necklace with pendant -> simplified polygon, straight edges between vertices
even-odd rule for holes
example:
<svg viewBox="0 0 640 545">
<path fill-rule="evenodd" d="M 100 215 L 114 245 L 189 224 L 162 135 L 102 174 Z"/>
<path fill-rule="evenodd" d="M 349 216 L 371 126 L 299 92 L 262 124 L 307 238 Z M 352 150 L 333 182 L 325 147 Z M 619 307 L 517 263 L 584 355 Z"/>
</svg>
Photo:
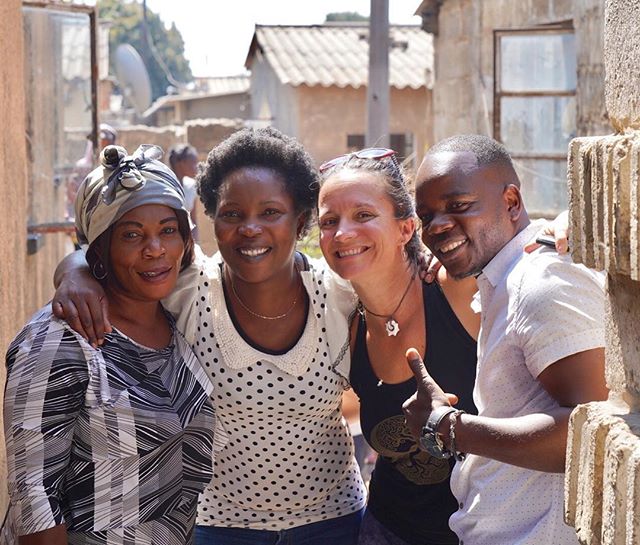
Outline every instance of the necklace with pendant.
<svg viewBox="0 0 640 545">
<path fill-rule="evenodd" d="M 397 312 L 402 304 L 416 276 L 416 272 L 415 270 L 399 302 L 391 314 L 387 315 L 376 314 L 365 307 L 361 301 L 358 302 L 358 310 L 362 313 L 365 311 L 374 316 L 380 318 L 386 318 L 385 329 L 388 336 L 397 336 L 400 330 L 400 326 L 394 316 Z"/>
</svg>

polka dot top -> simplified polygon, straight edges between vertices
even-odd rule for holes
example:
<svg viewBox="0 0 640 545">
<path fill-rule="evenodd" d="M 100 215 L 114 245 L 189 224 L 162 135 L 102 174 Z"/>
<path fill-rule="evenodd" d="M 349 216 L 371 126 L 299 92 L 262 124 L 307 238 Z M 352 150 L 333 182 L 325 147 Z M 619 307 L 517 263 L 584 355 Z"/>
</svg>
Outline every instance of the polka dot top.
<svg viewBox="0 0 640 545">
<path fill-rule="evenodd" d="M 212 397 L 216 413 L 214 478 L 200 498 L 197 524 L 265 530 L 279 530 L 347 515 L 365 507 L 366 493 L 354 458 L 352 439 L 341 415 L 341 399 L 349 364 L 347 323 L 344 310 L 354 304 L 351 291 L 339 295 L 343 307 L 342 318 L 335 317 L 333 299 L 340 291 L 332 274 L 318 264 L 300 273 L 310 301 L 306 326 L 297 344 L 286 353 L 279 355 L 265 353 L 247 343 L 235 327 L 226 307 L 219 263 L 211 258 L 198 272 L 191 322 L 198 324 L 193 332 L 194 350 L 214 386 Z"/>
</svg>

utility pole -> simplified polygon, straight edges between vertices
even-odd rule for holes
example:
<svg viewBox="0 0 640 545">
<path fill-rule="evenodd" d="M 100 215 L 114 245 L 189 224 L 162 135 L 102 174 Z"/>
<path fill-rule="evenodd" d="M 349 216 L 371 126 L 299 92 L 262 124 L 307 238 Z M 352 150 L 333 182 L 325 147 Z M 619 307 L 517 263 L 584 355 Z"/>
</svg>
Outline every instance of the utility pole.
<svg viewBox="0 0 640 545">
<path fill-rule="evenodd" d="M 366 147 L 389 147 L 389 19 L 388 15 L 389 9 L 389 0 L 371 0 L 369 35 L 369 75 L 367 91 L 367 129 L 365 143 Z"/>
</svg>

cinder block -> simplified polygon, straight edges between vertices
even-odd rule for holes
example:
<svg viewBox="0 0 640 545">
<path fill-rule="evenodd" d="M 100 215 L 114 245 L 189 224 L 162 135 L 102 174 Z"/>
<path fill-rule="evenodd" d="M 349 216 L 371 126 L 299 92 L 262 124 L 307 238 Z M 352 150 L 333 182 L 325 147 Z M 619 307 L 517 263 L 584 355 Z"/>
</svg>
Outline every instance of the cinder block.
<svg viewBox="0 0 640 545">
<path fill-rule="evenodd" d="M 606 74 L 605 89 L 605 100 L 611 123 L 616 130 L 620 132 L 630 128 L 640 129 L 640 50 L 637 46 L 640 41 L 640 2 L 629 0 L 606 0 L 605 8 L 604 45 Z"/>
<path fill-rule="evenodd" d="M 624 275 L 609 274 L 606 298 L 606 378 L 610 389 L 626 395 L 629 399 L 628 403 L 635 403 L 637 409 L 640 409 L 640 344 L 638 340 L 638 321 L 637 317 L 640 306 L 640 290 L 637 282 Z"/>
<path fill-rule="evenodd" d="M 640 414 L 630 412 L 629 406 L 622 402 L 621 397 L 613 395 L 611 401 L 590 403 L 576 407 L 570 418 L 568 439 L 565 496 L 565 521 L 574 527 L 582 545 L 622 545 L 638 543 L 638 508 L 640 501 Z"/>
<path fill-rule="evenodd" d="M 612 224 L 612 237 L 610 241 L 613 257 L 615 261 L 615 269 L 617 274 L 630 275 L 630 204 L 631 168 L 631 140 L 625 137 L 618 140 L 612 155 L 613 164 L 612 177 L 612 185 L 613 201 L 610 207 Z"/>
<path fill-rule="evenodd" d="M 612 271 L 616 269 L 615 254 L 613 247 L 613 166 L 614 162 L 613 158 L 615 146 L 617 145 L 618 141 L 617 137 L 611 136 L 602 138 L 599 149 L 602 172 L 600 182 L 600 187 L 601 207 L 599 211 L 597 220 L 599 229 L 598 253 L 595 255 L 600 256 L 601 264 L 598 268 L 603 268 Z"/>
<path fill-rule="evenodd" d="M 581 189 L 580 170 L 580 152 L 582 144 L 582 139 L 576 138 L 570 142 L 568 157 L 568 168 L 567 172 L 568 182 L 569 201 L 570 205 L 569 210 L 569 224 L 571 228 L 571 233 L 570 246 L 572 253 L 573 260 L 580 263 L 584 262 L 583 253 L 583 231 L 582 227 L 583 209 L 584 207 Z"/>
<path fill-rule="evenodd" d="M 640 138 L 634 138 L 631 145 L 630 183 L 629 214 L 629 229 L 630 275 L 633 280 L 640 281 L 640 193 L 639 189 L 640 183 Z"/>
<path fill-rule="evenodd" d="M 605 219 L 606 215 L 605 204 L 605 190 L 606 184 L 605 179 L 608 175 L 607 163 L 606 140 L 606 136 L 595 141 L 594 151 L 591 157 L 592 162 L 591 173 L 591 196 L 593 212 L 592 214 L 593 226 L 592 225 L 594 239 L 593 243 L 594 259 L 594 267 L 600 270 L 604 269 L 605 263 Z"/>
<path fill-rule="evenodd" d="M 571 498 L 565 496 L 565 517 L 568 523 L 574 526 L 579 539 L 585 545 L 598 545 L 602 524 L 602 494 L 603 472 L 605 452 L 605 441 L 610 425 L 608 414 L 603 411 L 599 412 L 594 410 L 593 403 L 577 408 L 572 415 L 568 443 L 573 445 L 572 453 L 568 460 L 566 478 L 565 495 L 568 490 L 575 490 L 575 497 Z M 580 417 L 574 422 L 574 417 L 577 413 Z"/>
</svg>

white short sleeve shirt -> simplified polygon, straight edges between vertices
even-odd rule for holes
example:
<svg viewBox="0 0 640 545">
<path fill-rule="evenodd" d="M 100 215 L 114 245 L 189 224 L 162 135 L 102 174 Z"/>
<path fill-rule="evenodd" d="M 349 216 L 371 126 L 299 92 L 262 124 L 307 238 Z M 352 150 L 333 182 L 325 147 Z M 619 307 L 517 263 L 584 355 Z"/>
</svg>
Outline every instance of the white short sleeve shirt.
<svg viewBox="0 0 640 545">
<path fill-rule="evenodd" d="M 520 233 L 505 246 L 484 269 L 478 280 L 482 319 L 478 347 L 478 363 L 474 399 L 480 415 L 501 418 L 515 417 L 554 409 L 559 405 L 542 387 L 536 377 L 548 366 L 570 355 L 604 346 L 604 275 L 573 263 L 569 256 L 560 256 L 552 249 L 541 249 L 526 255 L 522 249 L 541 227 L 535 222 Z M 463 543 L 478 545 L 578 545 L 575 531 L 563 522 L 564 475 L 529 470 L 475 455 L 469 455 L 463 463 L 456 465 L 451 482 L 453 492 L 459 502 L 459 510 L 450 518 L 450 525 Z"/>
</svg>

